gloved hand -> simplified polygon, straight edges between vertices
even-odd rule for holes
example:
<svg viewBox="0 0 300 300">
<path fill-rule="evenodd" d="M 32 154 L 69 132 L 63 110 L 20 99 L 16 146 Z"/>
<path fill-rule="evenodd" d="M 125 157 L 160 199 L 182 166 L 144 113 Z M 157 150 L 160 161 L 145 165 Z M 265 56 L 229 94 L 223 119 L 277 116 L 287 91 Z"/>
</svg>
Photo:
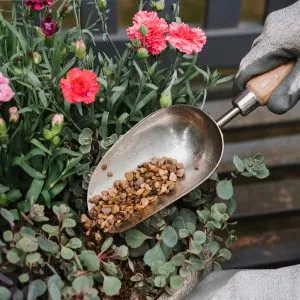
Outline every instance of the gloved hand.
<svg viewBox="0 0 300 300">
<path fill-rule="evenodd" d="M 234 82 L 234 93 L 243 90 L 248 80 L 254 76 L 268 71 L 292 59 L 297 59 L 296 64 L 290 73 L 281 83 L 275 91 L 270 99 L 268 106 L 269 110 L 277 114 L 281 114 L 292 108 L 300 98 L 300 1 L 298 1 L 290 6 L 272 13 L 267 17 L 262 34 L 255 40 L 249 53 L 245 56 L 241 62 L 240 67 Z"/>
</svg>

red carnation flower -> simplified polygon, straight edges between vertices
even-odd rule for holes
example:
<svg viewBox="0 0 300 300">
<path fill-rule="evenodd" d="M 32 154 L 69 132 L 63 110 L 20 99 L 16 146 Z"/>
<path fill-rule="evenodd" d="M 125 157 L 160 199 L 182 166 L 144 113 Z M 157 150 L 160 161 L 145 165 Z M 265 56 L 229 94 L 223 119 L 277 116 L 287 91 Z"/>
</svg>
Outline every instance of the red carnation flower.
<svg viewBox="0 0 300 300">
<path fill-rule="evenodd" d="M 42 22 L 41 27 L 42 31 L 45 35 L 45 36 L 49 37 L 53 35 L 59 28 L 58 24 L 55 22 L 51 16 L 47 16 Z"/>
<path fill-rule="evenodd" d="M 133 20 L 133 25 L 127 29 L 127 33 L 128 37 L 132 40 L 136 39 L 140 41 L 141 45 L 147 49 L 150 54 L 156 55 L 162 52 L 166 47 L 166 37 L 165 37 L 169 30 L 167 22 L 163 19 L 158 17 L 157 13 L 155 12 L 140 11 L 134 15 Z M 145 30 L 148 32 L 144 36 L 141 34 L 140 29 L 142 25 L 146 27 Z"/>
<path fill-rule="evenodd" d="M 206 37 L 203 31 L 199 28 L 190 28 L 187 24 L 183 23 L 179 24 L 174 22 L 170 24 L 170 30 L 169 35 L 167 39 L 169 43 L 180 51 L 189 55 L 197 53 L 201 51 L 206 42 Z"/>
<path fill-rule="evenodd" d="M 97 76 L 94 72 L 87 70 L 83 70 L 76 68 L 74 68 L 67 73 L 67 77 L 60 80 L 60 86 L 62 90 L 63 94 L 65 100 L 71 103 L 78 103 L 82 102 L 86 104 L 94 103 L 97 94 L 100 89 L 100 87 L 96 80 Z"/>
<path fill-rule="evenodd" d="M 47 7 L 51 7 L 53 4 L 54 0 L 26 0 L 25 2 L 25 6 L 30 7 L 32 10 L 37 11 L 42 9 L 46 6 Z"/>
</svg>

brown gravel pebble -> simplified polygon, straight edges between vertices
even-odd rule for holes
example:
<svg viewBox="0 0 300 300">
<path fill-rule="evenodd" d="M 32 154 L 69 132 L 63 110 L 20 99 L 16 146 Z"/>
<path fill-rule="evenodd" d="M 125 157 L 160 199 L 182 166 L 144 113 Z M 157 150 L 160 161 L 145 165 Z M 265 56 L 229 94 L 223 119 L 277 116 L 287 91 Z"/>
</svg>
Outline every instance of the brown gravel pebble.
<svg viewBox="0 0 300 300">
<path fill-rule="evenodd" d="M 107 165 L 106 164 L 102 164 L 104 165 L 101 165 L 101 168 L 104 172 L 107 168 Z"/>
<path fill-rule="evenodd" d="M 113 175 L 113 173 L 112 172 L 108 172 L 107 175 L 108 177 L 112 177 Z"/>
<path fill-rule="evenodd" d="M 113 183 L 113 187 L 104 191 L 99 195 L 93 197 L 90 202 L 94 204 L 90 212 L 90 218 L 82 214 L 81 221 L 85 226 L 87 236 L 93 235 L 96 242 L 101 241 L 101 235 L 99 229 L 105 232 L 111 230 L 115 224 L 120 224 L 123 220 L 128 220 L 135 211 L 140 211 L 152 203 L 158 200 L 160 196 L 168 194 L 174 190 L 177 182 L 184 176 L 184 165 L 171 158 L 164 157 L 158 158 L 154 157 L 148 162 L 140 164 L 137 169 L 125 173 L 125 177 L 121 180 L 117 180 Z M 106 173 L 110 177 L 114 175 L 110 172 Z"/>
</svg>

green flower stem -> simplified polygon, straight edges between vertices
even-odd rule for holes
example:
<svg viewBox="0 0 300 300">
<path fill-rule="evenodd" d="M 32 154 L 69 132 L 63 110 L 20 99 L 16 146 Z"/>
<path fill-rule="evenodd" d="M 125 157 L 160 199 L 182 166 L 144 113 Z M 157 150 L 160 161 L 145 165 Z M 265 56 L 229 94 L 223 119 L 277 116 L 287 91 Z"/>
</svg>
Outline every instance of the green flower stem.
<svg viewBox="0 0 300 300">
<path fill-rule="evenodd" d="M 111 44 L 119 59 L 121 59 L 121 56 L 113 41 L 112 41 L 110 37 L 107 29 L 107 25 L 102 13 L 99 9 L 98 5 L 97 4 L 97 0 L 94 0 L 96 9 L 99 16 L 101 20 L 102 28 L 106 37 Z"/>
</svg>

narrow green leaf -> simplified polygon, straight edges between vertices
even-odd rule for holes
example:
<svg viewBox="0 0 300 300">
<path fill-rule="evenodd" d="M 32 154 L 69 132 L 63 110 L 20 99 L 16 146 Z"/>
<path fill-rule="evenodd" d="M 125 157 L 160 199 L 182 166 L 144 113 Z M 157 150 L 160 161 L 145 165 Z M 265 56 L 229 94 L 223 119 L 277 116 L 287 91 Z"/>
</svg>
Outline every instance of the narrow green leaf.
<svg viewBox="0 0 300 300">
<path fill-rule="evenodd" d="M 33 139 L 29 142 L 31 143 L 37 147 L 41 150 L 50 155 L 52 155 L 51 151 L 46 148 L 43 144 L 36 139 Z"/>
</svg>

